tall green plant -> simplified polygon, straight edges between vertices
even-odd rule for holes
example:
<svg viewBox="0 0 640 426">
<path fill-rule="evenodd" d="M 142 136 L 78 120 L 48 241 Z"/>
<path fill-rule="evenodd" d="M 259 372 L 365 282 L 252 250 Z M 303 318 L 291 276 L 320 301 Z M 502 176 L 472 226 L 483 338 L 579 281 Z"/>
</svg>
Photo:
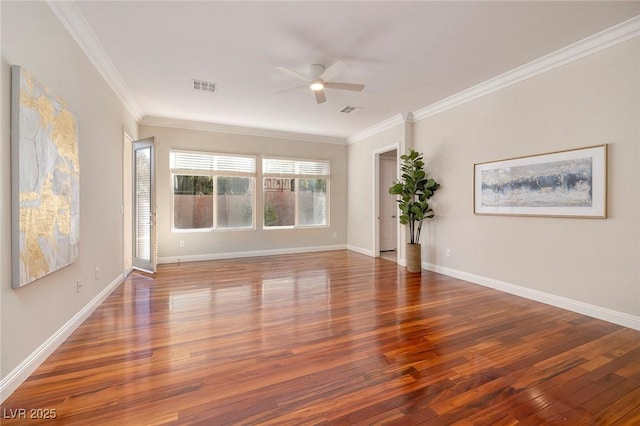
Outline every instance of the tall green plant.
<svg viewBox="0 0 640 426">
<path fill-rule="evenodd" d="M 428 177 L 424 167 L 423 155 L 415 150 L 411 149 L 409 154 L 400 156 L 402 161 L 401 168 L 401 180 L 397 181 L 389 188 L 389 193 L 400 197 L 397 201 L 401 214 L 399 219 L 401 224 L 409 225 L 410 237 L 410 244 L 419 244 L 421 231 L 424 219 L 433 218 L 435 214 L 428 201 L 440 186 L 434 179 Z"/>
</svg>

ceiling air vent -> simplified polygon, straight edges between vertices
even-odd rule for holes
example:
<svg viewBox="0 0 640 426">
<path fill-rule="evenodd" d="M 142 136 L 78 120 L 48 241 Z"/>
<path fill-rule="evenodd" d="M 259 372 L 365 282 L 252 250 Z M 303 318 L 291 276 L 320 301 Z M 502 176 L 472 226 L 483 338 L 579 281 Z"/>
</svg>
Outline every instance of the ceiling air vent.
<svg viewBox="0 0 640 426">
<path fill-rule="evenodd" d="M 216 92 L 217 88 L 217 83 L 210 82 L 199 80 L 195 80 L 194 78 L 193 83 L 193 88 L 196 90 L 210 92 Z"/>
<path fill-rule="evenodd" d="M 356 113 L 362 110 L 362 108 L 360 107 L 350 106 L 346 105 L 348 106 L 344 106 L 339 112 L 347 114 L 354 113 Z"/>
</svg>

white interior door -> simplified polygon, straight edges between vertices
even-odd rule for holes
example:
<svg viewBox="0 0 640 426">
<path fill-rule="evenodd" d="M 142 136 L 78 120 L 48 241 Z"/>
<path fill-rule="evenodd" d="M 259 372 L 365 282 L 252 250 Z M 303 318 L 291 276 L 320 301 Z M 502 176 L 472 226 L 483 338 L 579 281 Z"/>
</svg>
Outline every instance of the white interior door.
<svg viewBox="0 0 640 426">
<path fill-rule="evenodd" d="M 133 199 L 132 203 L 133 219 L 133 268 L 153 273 L 156 271 L 156 211 L 155 188 L 155 161 L 154 142 L 153 137 L 133 142 L 132 157 L 133 176 L 132 185 Z"/>
<path fill-rule="evenodd" d="M 394 195 L 389 194 L 388 189 L 392 184 L 396 177 L 396 162 L 395 158 L 380 156 L 380 193 L 379 197 L 380 207 L 380 251 L 390 251 L 396 249 L 397 235 L 397 216 L 398 210 Z"/>
</svg>

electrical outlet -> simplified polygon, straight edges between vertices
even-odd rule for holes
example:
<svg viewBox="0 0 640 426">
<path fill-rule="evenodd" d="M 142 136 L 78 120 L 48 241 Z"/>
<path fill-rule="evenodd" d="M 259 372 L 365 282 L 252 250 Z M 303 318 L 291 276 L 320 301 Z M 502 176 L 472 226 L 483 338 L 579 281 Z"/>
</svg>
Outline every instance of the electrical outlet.
<svg viewBox="0 0 640 426">
<path fill-rule="evenodd" d="M 338 233 L 336 232 L 333 233 L 333 238 L 336 239 L 338 238 Z"/>
<path fill-rule="evenodd" d="M 76 285 L 77 293 L 80 293 L 82 288 L 81 280 L 79 278 L 76 282 Z"/>
<path fill-rule="evenodd" d="M 95 278 L 96 280 L 100 279 L 100 267 L 96 267 L 95 270 Z"/>
<path fill-rule="evenodd" d="M 446 256 L 449 257 L 451 256 L 451 250 L 452 249 L 448 248 L 446 250 Z"/>
<path fill-rule="evenodd" d="M 179 243 L 179 247 L 183 247 L 185 246 L 184 241 L 185 240 L 180 240 Z"/>
</svg>

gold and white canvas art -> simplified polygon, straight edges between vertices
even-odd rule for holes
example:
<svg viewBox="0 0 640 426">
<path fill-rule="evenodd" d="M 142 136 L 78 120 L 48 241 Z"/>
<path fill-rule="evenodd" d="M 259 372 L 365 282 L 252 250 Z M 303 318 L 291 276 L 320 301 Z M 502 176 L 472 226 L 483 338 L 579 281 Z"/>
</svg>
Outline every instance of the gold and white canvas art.
<svg viewBox="0 0 640 426">
<path fill-rule="evenodd" d="M 75 261 L 78 255 L 80 218 L 79 213 L 79 167 L 77 119 L 65 101 L 35 79 L 29 72 L 18 66 L 12 66 L 12 242 L 12 287 L 21 287 L 70 264 Z"/>
</svg>

